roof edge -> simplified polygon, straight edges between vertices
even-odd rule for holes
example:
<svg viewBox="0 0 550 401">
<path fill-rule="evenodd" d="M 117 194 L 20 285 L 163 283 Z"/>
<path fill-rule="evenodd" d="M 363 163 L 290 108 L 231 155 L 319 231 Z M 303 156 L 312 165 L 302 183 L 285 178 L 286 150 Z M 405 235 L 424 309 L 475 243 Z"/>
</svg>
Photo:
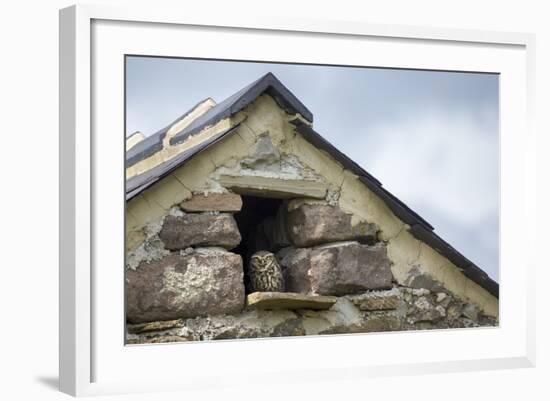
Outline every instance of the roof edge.
<svg viewBox="0 0 550 401">
<path fill-rule="evenodd" d="M 163 142 L 166 134 L 172 126 L 189 115 L 200 106 L 200 105 L 209 100 L 215 101 L 211 97 L 207 97 L 197 103 L 181 115 L 158 131 L 146 137 L 143 141 L 142 148 L 138 148 L 132 147 L 126 151 L 125 159 L 125 169 L 126 169 L 149 157 L 163 149 Z"/>
<path fill-rule="evenodd" d="M 498 299 L 499 295 L 499 284 L 488 276 L 485 272 L 445 241 L 434 231 L 434 227 L 425 220 L 404 203 L 384 188 L 380 181 L 366 171 L 310 127 L 299 120 L 290 121 L 296 126 L 296 130 L 308 141 L 320 149 L 325 151 L 358 177 L 373 193 L 381 199 L 398 218 L 410 227 L 408 231 L 417 239 L 423 242 L 439 253 L 460 269 L 461 269 L 466 277 L 482 287 Z"/>
<path fill-rule="evenodd" d="M 282 108 L 290 114 L 299 114 L 306 120 L 311 123 L 313 122 L 313 113 L 285 86 L 281 82 L 273 73 L 269 72 L 259 79 L 245 87 L 230 97 L 226 99 L 200 118 L 197 119 L 196 124 L 192 124 L 173 136 L 170 141 L 171 146 L 184 141 L 190 136 L 197 133 L 206 127 L 213 125 L 225 118 L 231 117 L 241 111 L 252 103 L 260 96 L 265 93 L 269 94 L 277 103 Z"/>
</svg>

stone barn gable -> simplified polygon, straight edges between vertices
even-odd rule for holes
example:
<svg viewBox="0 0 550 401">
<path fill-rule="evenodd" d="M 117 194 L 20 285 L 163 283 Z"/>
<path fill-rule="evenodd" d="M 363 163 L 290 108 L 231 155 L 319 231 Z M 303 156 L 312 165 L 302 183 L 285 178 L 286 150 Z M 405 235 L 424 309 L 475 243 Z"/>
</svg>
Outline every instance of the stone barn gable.
<svg viewBox="0 0 550 401">
<path fill-rule="evenodd" d="M 334 274 L 339 287 L 326 289 L 326 280 L 316 280 L 315 272 L 301 277 L 297 267 L 288 278 L 295 292 L 335 295 L 352 292 L 356 284 L 345 280 L 347 271 L 331 271 L 331 260 L 354 260 L 347 267 L 363 257 L 385 264 L 386 253 L 391 271 L 389 278 L 379 274 L 375 263 L 372 272 L 359 280 L 369 281 L 365 288 L 386 288 L 389 279 L 398 285 L 413 289 L 427 289 L 437 293 L 442 290 L 467 303 L 485 315 L 498 318 L 498 285 L 484 272 L 436 234 L 430 224 L 384 188 L 378 180 L 333 146 L 314 130 L 312 114 L 273 74 L 269 73 L 217 105 L 212 99 L 203 100 L 164 129 L 147 138 L 138 133 L 128 138 L 126 159 L 127 241 L 127 266 L 131 272 L 142 263 L 161 265 L 173 256 L 172 250 L 181 249 L 182 254 L 192 246 L 220 246 L 231 249 L 244 240 L 234 227 L 233 214 L 244 208 L 271 207 L 269 202 L 282 202 L 287 230 L 276 230 L 280 213 L 274 214 L 268 244 L 281 251 L 280 258 L 298 266 L 304 256 L 313 260 L 329 275 Z M 228 313 L 239 309 L 239 295 L 231 289 L 220 289 L 221 296 L 231 300 Z M 207 238 L 202 234 L 211 227 L 208 218 L 216 214 L 217 238 Z M 179 317 L 161 312 L 143 320 L 162 320 Z M 178 261 L 175 268 L 189 272 L 194 268 L 188 261 Z M 220 277 L 237 282 L 240 278 L 220 268 Z M 212 250 L 202 252 L 199 260 L 210 260 Z M 185 222 L 190 228 L 185 236 L 177 226 Z M 210 314 L 214 304 L 215 300 L 204 309 Z M 166 246 L 155 246 L 155 241 L 163 241 Z M 240 263 L 227 255 L 232 265 Z M 271 199 L 264 204 L 256 199 Z M 289 255 L 288 244 L 295 247 Z M 202 285 L 210 285 L 207 279 Z"/>
</svg>

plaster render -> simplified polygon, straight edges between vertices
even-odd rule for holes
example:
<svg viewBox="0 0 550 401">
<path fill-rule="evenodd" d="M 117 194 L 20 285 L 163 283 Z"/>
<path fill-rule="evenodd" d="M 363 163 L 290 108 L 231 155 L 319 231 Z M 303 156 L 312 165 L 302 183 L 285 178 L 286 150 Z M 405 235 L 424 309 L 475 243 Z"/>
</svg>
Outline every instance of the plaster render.
<svg viewBox="0 0 550 401">
<path fill-rule="evenodd" d="M 172 138 L 179 132 L 190 125 L 193 121 L 201 115 L 205 113 L 216 105 L 216 103 L 213 99 L 209 98 L 194 107 L 193 109 L 182 118 L 171 126 L 166 133 L 166 135 L 163 140 L 163 147 L 166 148 L 170 146 L 170 139 Z"/>
<path fill-rule="evenodd" d="M 126 150 L 128 150 L 140 142 L 144 139 L 145 139 L 145 135 L 143 133 L 139 132 L 135 132 L 128 137 L 126 139 Z"/>
<path fill-rule="evenodd" d="M 203 130 L 195 135 L 193 135 L 184 142 L 166 147 L 147 158 L 140 161 L 126 169 L 126 179 L 133 177 L 151 169 L 156 166 L 170 159 L 184 151 L 190 149 L 211 137 L 223 131 L 229 130 L 239 122 L 231 118 L 227 118 L 222 120 L 221 120 L 212 126 L 207 127 Z"/>
</svg>

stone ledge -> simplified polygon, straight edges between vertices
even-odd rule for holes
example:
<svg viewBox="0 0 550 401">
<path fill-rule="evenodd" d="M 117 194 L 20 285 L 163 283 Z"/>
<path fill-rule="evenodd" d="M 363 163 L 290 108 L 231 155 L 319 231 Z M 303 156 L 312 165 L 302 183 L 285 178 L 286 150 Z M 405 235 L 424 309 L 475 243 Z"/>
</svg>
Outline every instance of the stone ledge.
<svg viewBox="0 0 550 401">
<path fill-rule="evenodd" d="M 161 331 L 176 328 L 182 328 L 184 323 L 182 319 L 176 319 L 178 320 L 161 321 L 145 322 L 147 323 L 129 324 L 127 326 L 127 332 L 131 334 L 138 334 L 157 331 Z"/>
<path fill-rule="evenodd" d="M 209 194 L 196 194 L 190 199 L 180 203 L 180 207 L 187 212 L 206 212 L 210 211 L 227 212 L 239 212 L 242 207 L 242 200 L 241 195 L 229 193 L 213 193 Z"/>
<path fill-rule="evenodd" d="M 336 302 L 338 298 L 331 296 L 307 295 L 295 293 L 281 292 L 255 292 L 247 296 L 247 306 L 259 309 L 286 309 L 290 310 L 299 309 L 325 310 L 331 308 Z"/>
<path fill-rule="evenodd" d="M 232 175 L 224 174 L 219 176 L 218 181 L 221 185 L 234 191 L 240 194 L 269 197 L 291 198 L 302 197 L 324 199 L 328 188 L 325 184 L 317 181 L 297 179 L 270 177 L 255 175 Z"/>
<path fill-rule="evenodd" d="M 346 296 L 348 299 L 362 311 L 392 310 L 399 307 L 401 300 L 401 296 L 400 291 L 396 288 L 384 291 L 371 291 L 363 294 Z"/>
</svg>

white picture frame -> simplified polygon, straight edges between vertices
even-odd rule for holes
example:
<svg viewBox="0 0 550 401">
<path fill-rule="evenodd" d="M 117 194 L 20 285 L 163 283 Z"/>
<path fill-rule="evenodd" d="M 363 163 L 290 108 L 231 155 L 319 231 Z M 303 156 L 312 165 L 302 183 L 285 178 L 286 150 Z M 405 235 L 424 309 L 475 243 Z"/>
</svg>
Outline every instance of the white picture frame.
<svg viewBox="0 0 550 401">
<path fill-rule="evenodd" d="M 235 371 L 248 374 L 260 383 L 277 378 L 288 381 L 350 378 L 359 379 L 378 376 L 534 366 L 534 260 L 523 251 L 521 256 L 507 245 L 518 239 L 518 228 L 526 225 L 533 232 L 536 222 L 534 176 L 535 135 L 531 127 L 534 80 L 534 36 L 528 34 L 382 25 L 348 21 L 324 21 L 256 16 L 187 14 L 183 9 L 169 10 L 152 7 L 117 8 L 78 5 L 60 11 L 60 390 L 74 396 L 149 391 L 199 389 L 233 385 Z M 333 37 L 341 43 L 369 47 L 385 67 L 497 72 L 501 74 L 501 311 L 500 327 L 483 330 L 376 334 L 285 339 L 230 341 L 212 343 L 124 346 L 121 318 L 123 277 L 122 250 L 116 243 L 123 240 L 123 198 L 122 194 L 124 177 L 123 130 L 118 142 L 108 143 L 102 133 L 111 127 L 119 127 L 123 119 L 123 105 L 119 101 L 124 89 L 120 84 L 120 56 L 126 53 L 195 56 L 211 51 L 221 58 L 246 59 L 243 51 L 230 47 L 213 50 L 220 33 L 237 36 L 252 48 L 255 33 L 267 42 L 281 40 L 280 35 L 312 44 L 308 55 L 290 54 L 284 60 L 315 61 L 321 40 L 328 48 Z M 193 361 L 193 368 L 173 376 L 159 371 L 159 361 L 165 361 L 168 367 L 177 365 L 167 360 L 177 354 Z M 404 337 L 414 348 L 429 347 L 423 356 L 398 345 L 392 357 L 376 351 L 391 341 L 401 345 Z M 264 353 L 271 355 L 274 361 L 269 368 L 234 360 L 237 355 L 253 356 Z M 200 47 L 178 49 L 172 39 L 178 35 L 189 35 L 200 41 Z M 363 66 L 364 60 L 343 47 L 342 54 L 335 51 L 333 56 Z M 220 358 L 219 367 L 214 371 L 204 361 Z M 104 237 L 113 244 L 111 249 L 102 248 Z M 265 59 L 266 55 L 256 48 L 255 59 Z M 116 268 L 103 271 L 105 259 Z M 314 352 L 323 346 L 324 362 Z M 360 349 L 370 352 L 368 359 L 360 352 L 345 352 Z M 286 351 L 290 360 L 276 359 Z M 274 54 L 284 46 L 269 47 Z M 102 231 L 107 221 L 114 229 Z M 144 361 L 139 372 L 134 368 L 139 361 Z M 441 346 L 452 341 L 453 349 Z M 391 52 L 392 46 L 399 46 L 400 51 Z M 120 175 L 112 174 L 113 169 L 120 169 Z"/>
</svg>

